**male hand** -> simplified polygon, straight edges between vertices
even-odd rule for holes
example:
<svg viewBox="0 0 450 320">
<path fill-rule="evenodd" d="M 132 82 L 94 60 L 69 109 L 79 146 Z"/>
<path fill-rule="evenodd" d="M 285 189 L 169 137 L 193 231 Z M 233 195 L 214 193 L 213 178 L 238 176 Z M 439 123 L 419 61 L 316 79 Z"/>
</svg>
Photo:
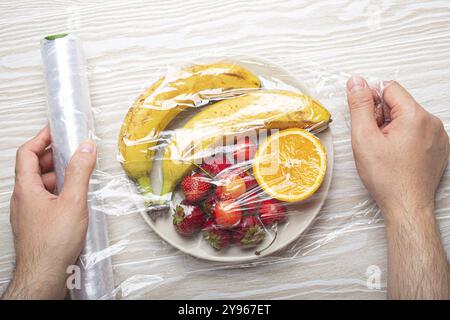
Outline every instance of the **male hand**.
<svg viewBox="0 0 450 320">
<path fill-rule="evenodd" d="M 11 200 L 11 223 L 13 231 L 16 254 L 16 267 L 14 277 L 4 295 L 3 299 L 61 299 L 65 297 L 66 289 L 67 267 L 75 263 L 84 245 L 88 223 L 87 196 L 90 176 L 94 168 L 96 160 L 96 147 L 93 142 L 87 141 L 80 146 L 68 164 L 65 175 L 64 186 L 58 196 L 52 193 L 55 189 L 56 177 L 53 171 L 52 151 L 49 147 L 51 140 L 49 129 L 47 125 L 38 135 L 20 147 L 17 152 L 15 185 Z"/>
<path fill-rule="evenodd" d="M 446 167 L 449 154 L 449 139 L 441 121 L 421 107 L 401 85 L 395 82 L 388 82 L 384 89 L 383 97 L 392 121 L 382 128 L 378 127 L 374 112 L 373 91 L 362 77 L 352 77 L 347 84 L 347 93 L 352 125 L 352 144 L 357 170 L 364 184 L 382 211 L 386 225 L 388 245 L 388 296 L 395 298 L 450 298 L 449 283 L 450 279 L 448 266 L 437 228 L 434 213 L 434 197 L 440 181 Z"/>
</svg>

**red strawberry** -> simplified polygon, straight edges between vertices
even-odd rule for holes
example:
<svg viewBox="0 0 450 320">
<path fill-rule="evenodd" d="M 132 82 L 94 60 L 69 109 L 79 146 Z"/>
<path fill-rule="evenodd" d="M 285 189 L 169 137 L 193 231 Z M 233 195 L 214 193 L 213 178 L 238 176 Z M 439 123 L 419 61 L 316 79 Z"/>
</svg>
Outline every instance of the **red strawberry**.
<svg viewBox="0 0 450 320">
<path fill-rule="evenodd" d="M 202 164 L 200 167 L 208 173 L 213 177 L 214 177 L 218 174 L 231 166 L 231 165 L 224 157 L 222 162 L 221 159 L 215 159 L 204 162 Z"/>
<path fill-rule="evenodd" d="M 226 228 L 232 228 L 239 224 L 241 220 L 242 216 L 242 209 L 237 203 L 232 200 L 228 200 L 226 201 L 222 201 L 217 203 L 214 208 L 213 214 L 215 221 L 219 227 Z"/>
<path fill-rule="evenodd" d="M 236 229 L 233 234 L 233 238 L 234 242 L 238 244 L 242 247 L 247 248 L 255 247 L 264 240 L 266 233 L 262 224 L 257 217 L 253 216 L 245 216 L 239 225 Z"/>
<path fill-rule="evenodd" d="M 236 160 L 239 164 L 239 162 L 248 161 L 252 159 L 253 159 L 257 149 L 255 144 L 252 142 L 248 136 L 246 136 L 246 137 L 236 144 L 233 148 L 232 156 L 235 162 Z"/>
<path fill-rule="evenodd" d="M 219 228 L 214 222 L 210 219 L 206 221 L 206 222 L 203 228 L 203 235 L 205 239 L 214 249 L 219 250 L 223 249 L 229 246 L 232 239 L 232 235 L 231 231 Z"/>
<path fill-rule="evenodd" d="M 212 185 L 209 178 L 199 173 L 195 173 L 184 177 L 181 183 L 181 187 L 182 191 L 185 196 L 186 200 L 194 203 L 199 201 L 206 197 L 211 189 Z"/>
<path fill-rule="evenodd" d="M 189 204 L 184 200 L 176 207 L 175 212 L 173 216 L 173 223 L 177 232 L 184 236 L 191 236 L 195 234 L 201 230 L 206 220 L 204 215 L 201 209 L 197 206 Z"/>
<path fill-rule="evenodd" d="M 253 175 L 247 172 L 242 172 L 240 175 L 240 176 L 243 180 L 245 183 L 247 191 L 248 190 L 252 189 L 258 186 L 258 184 L 256 180 Z"/>
<path fill-rule="evenodd" d="M 287 215 L 285 206 L 278 201 L 274 199 L 269 199 L 261 202 L 261 205 L 259 210 L 260 218 L 263 224 L 268 227 L 274 224 L 275 222 L 280 223 L 284 223 L 287 219 Z"/>
<path fill-rule="evenodd" d="M 243 214 L 247 216 L 248 215 L 254 215 L 258 213 L 258 211 L 260 204 L 261 200 L 255 192 L 251 191 L 246 193 L 239 199 L 239 204 L 242 206 L 243 210 Z"/>
<path fill-rule="evenodd" d="M 201 207 L 205 215 L 209 217 L 212 217 L 213 215 L 214 206 L 215 206 L 217 202 L 217 198 L 213 195 L 212 195 L 206 199 L 206 200 L 202 202 Z"/>
<path fill-rule="evenodd" d="M 232 199 L 236 199 L 242 195 L 246 192 L 246 186 L 244 181 L 239 175 L 235 174 L 227 174 L 222 177 L 216 182 L 217 186 L 215 193 L 218 198 L 222 200 Z"/>
</svg>

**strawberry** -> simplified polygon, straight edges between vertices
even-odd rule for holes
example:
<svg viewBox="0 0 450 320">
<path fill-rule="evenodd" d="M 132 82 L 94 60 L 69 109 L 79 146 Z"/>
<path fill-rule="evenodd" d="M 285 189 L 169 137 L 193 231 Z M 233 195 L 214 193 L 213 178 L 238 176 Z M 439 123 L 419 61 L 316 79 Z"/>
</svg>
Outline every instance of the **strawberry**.
<svg viewBox="0 0 450 320">
<path fill-rule="evenodd" d="M 238 175 L 242 178 L 245 183 L 247 191 L 248 190 L 250 190 L 258 186 L 258 184 L 256 180 L 253 175 L 247 172 L 243 172 Z"/>
<path fill-rule="evenodd" d="M 215 191 L 216 196 L 220 199 L 223 200 L 235 199 L 243 195 L 246 191 L 246 186 L 244 181 L 239 175 L 235 174 L 226 174 L 217 181 L 216 180 L 217 187 Z"/>
<path fill-rule="evenodd" d="M 242 206 L 244 216 L 245 215 L 256 215 L 258 212 L 259 207 L 261 201 L 259 197 L 255 192 L 251 191 L 243 195 L 239 200 L 240 205 Z"/>
<path fill-rule="evenodd" d="M 185 177 L 184 177 L 181 183 L 181 187 L 182 191 L 185 196 L 186 200 L 193 203 L 197 202 L 201 200 L 207 196 L 211 189 L 212 185 L 209 178 L 199 173 L 194 173 Z"/>
<path fill-rule="evenodd" d="M 207 217 L 212 217 L 214 208 L 217 202 L 217 198 L 213 195 L 212 195 L 206 199 L 206 200 L 202 202 L 201 207 L 204 213 Z"/>
<path fill-rule="evenodd" d="M 242 220 L 238 227 L 236 229 L 233 234 L 233 238 L 234 242 L 238 244 L 244 248 L 250 248 L 256 246 L 264 240 L 266 233 L 263 226 L 257 217 L 253 216 L 245 216 Z"/>
<path fill-rule="evenodd" d="M 250 160 L 253 159 L 257 149 L 255 144 L 252 142 L 248 136 L 247 136 L 242 140 L 245 140 L 236 144 L 233 148 L 232 156 L 235 162 L 236 161 L 238 162 L 237 163 Z"/>
<path fill-rule="evenodd" d="M 241 220 L 242 216 L 242 209 L 237 203 L 232 200 L 227 200 L 225 201 L 217 202 L 213 210 L 213 214 L 215 221 L 219 227 L 227 229 L 232 228 L 239 224 Z"/>
<path fill-rule="evenodd" d="M 212 219 L 208 219 L 204 225 L 203 230 L 203 235 L 205 239 L 214 249 L 219 250 L 223 249 L 228 247 L 232 239 L 232 235 L 231 231 L 219 228 L 213 221 Z"/>
<path fill-rule="evenodd" d="M 265 226 L 269 227 L 275 223 L 284 223 L 287 219 L 287 215 L 285 206 L 278 201 L 274 199 L 269 199 L 261 202 L 259 212 L 260 218 L 262 222 Z"/>
<path fill-rule="evenodd" d="M 197 206 L 186 203 L 188 202 L 184 200 L 176 207 L 173 217 L 173 223 L 177 232 L 184 236 L 191 236 L 195 234 L 201 230 L 206 220 L 202 210 Z"/>
<path fill-rule="evenodd" d="M 202 170 L 207 171 L 205 172 L 209 173 L 213 178 L 221 172 L 229 168 L 232 165 L 227 161 L 225 157 L 223 161 L 220 160 L 222 159 L 215 159 L 204 162 L 200 166 Z"/>
</svg>

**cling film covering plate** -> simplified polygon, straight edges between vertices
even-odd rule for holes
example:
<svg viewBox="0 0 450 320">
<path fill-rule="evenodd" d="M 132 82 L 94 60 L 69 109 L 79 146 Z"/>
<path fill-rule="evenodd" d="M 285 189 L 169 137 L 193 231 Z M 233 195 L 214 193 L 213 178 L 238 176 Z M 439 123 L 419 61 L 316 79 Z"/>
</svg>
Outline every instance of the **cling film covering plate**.
<svg viewBox="0 0 450 320">
<path fill-rule="evenodd" d="M 118 298 L 221 298 L 272 297 L 276 298 L 305 297 L 314 292 L 325 297 L 332 297 L 334 292 L 355 288 L 366 288 L 364 274 L 359 278 L 322 279 L 322 271 L 333 269 L 338 276 L 346 273 L 338 269 L 344 256 L 363 256 L 367 254 L 365 246 L 369 240 L 364 230 L 381 226 L 380 212 L 363 187 L 356 173 L 351 150 L 345 93 L 345 83 L 349 75 L 325 68 L 308 60 L 303 60 L 294 76 L 278 65 L 290 65 L 281 61 L 268 61 L 262 58 L 228 55 L 230 56 L 201 58 L 178 65 L 163 66 L 138 74 L 142 87 L 127 88 L 128 103 L 114 104 L 114 111 L 109 113 L 94 105 L 99 149 L 99 168 L 94 172 L 91 181 L 95 187 L 88 197 L 94 209 L 107 215 L 108 224 L 109 248 L 81 257 L 82 264 L 89 268 L 110 257 L 113 263 L 115 288 L 112 294 Z M 232 93 L 254 92 L 257 83 L 227 92 L 195 89 L 197 93 L 182 96 L 182 110 L 173 111 L 173 105 L 155 105 L 169 111 L 173 120 L 156 136 L 153 131 L 137 137 L 137 144 L 131 136 L 124 140 L 131 146 L 139 145 L 137 154 L 147 161 L 153 156 L 155 161 L 137 165 L 136 181 L 148 171 L 150 179 L 145 179 L 140 189 L 128 176 L 122 166 L 124 156 L 117 146 L 120 127 L 129 107 L 136 103 L 137 96 L 148 93 L 148 88 L 165 76 L 173 77 L 190 76 L 180 70 L 196 65 L 209 64 L 226 61 L 246 68 L 259 79 L 264 89 L 289 91 L 308 95 L 329 110 L 333 120 L 328 129 L 316 133 L 327 152 L 327 169 L 321 188 L 304 202 L 283 203 L 287 214 L 286 222 L 278 224 L 278 234 L 273 245 L 256 257 L 255 251 L 264 249 L 274 237 L 274 227 L 264 227 L 264 239 L 255 247 L 244 249 L 236 243 L 223 250 L 215 250 L 200 233 L 193 237 L 183 237 L 174 229 L 172 216 L 184 195 L 178 184 L 170 196 L 160 197 L 163 178 L 162 161 L 175 159 L 164 155 L 166 148 L 182 127 L 202 111 L 234 99 Z M 231 134 L 239 133 L 233 142 L 244 141 L 258 145 L 266 136 L 287 129 L 282 127 L 264 131 L 266 124 L 253 119 L 253 123 L 245 127 L 246 132 L 257 127 L 265 127 L 247 140 L 242 138 L 239 125 Z M 254 162 L 237 162 L 228 148 L 221 148 L 221 141 L 215 141 L 206 148 L 206 158 L 224 151 L 235 169 L 252 170 Z M 169 206 L 170 211 L 152 220 L 148 212 L 151 205 Z M 209 130 L 200 130 L 211 135 L 227 118 L 222 116 L 205 123 Z M 256 187 L 258 203 L 272 197 Z M 383 104 L 378 90 L 375 94 L 378 99 L 377 112 L 382 115 Z M 252 204 L 252 193 L 246 193 L 240 203 Z M 159 94 L 171 95 L 177 88 L 166 89 Z M 226 99 L 208 105 L 218 95 Z M 234 238 L 247 240 L 242 233 L 236 232 Z M 109 117 L 110 124 L 105 123 L 103 117 Z M 255 238 L 260 239 L 262 234 L 255 232 Z M 148 153 L 149 149 L 155 150 L 154 156 Z M 89 77 L 96 77 L 91 68 Z M 147 122 L 148 118 L 144 117 L 138 121 Z M 95 95 L 95 86 L 90 89 Z"/>
<path fill-rule="evenodd" d="M 181 69 L 224 61 L 246 68 L 259 79 L 264 90 L 278 90 L 305 94 L 325 107 L 331 114 L 332 122 L 325 130 L 319 126 L 316 133 L 327 153 L 326 174 L 319 190 L 306 200 L 299 202 L 283 202 L 287 218 L 285 222 L 279 224 L 277 236 L 273 244 L 269 246 L 275 235 L 274 227 L 264 227 L 264 238 L 256 247 L 244 248 L 245 240 L 239 245 L 235 243 L 222 250 L 216 250 L 206 239 L 214 238 L 212 244 L 221 246 L 214 234 L 205 237 L 202 231 L 192 237 L 181 236 L 173 226 L 173 216 L 177 211 L 177 206 L 185 197 L 179 182 L 175 183 L 173 193 L 169 192 L 160 197 L 163 186 L 163 161 L 176 159 L 166 156 L 167 148 L 184 126 L 202 111 L 238 98 L 216 89 L 213 93 L 221 95 L 226 99 L 209 104 L 211 97 L 193 94 L 183 96 L 184 107 L 158 135 L 152 134 L 139 141 L 146 145 L 150 142 L 154 151 L 148 183 L 140 187 L 128 177 L 123 168 L 117 168 L 112 175 L 106 171 L 96 171 L 94 179 L 102 188 L 90 196 L 102 202 L 100 210 L 109 215 L 111 244 L 107 251 L 83 259 L 92 264 L 103 256 L 112 256 L 116 281 L 115 296 L 121 298 L 158 297 L 158 287 L 165 291 L 165 297 L 180 298 L 185 297 L 176 288 L 189 286 L 193 290 L 188 298 L 234 298 L 272 294 L 280 296 L 295 289 L 296 285 L 321 286 L 320 273 L 321 268 L 334 268 L 342 253 L 350 254 L 361 249 L 366 240 L 363 233 L 356 234 L 347 241 L 345 235 L 353 230 L 364 229 L 379 225 L 381 216 L 374 202 L 368 199 L 367 193 L 360 197 L 362 187 L 359 178 L 349 181 L 349 172 L 355 172 L 350 146 L 347 110 L 345 99 L 345 82 L 349 75 L 330 70 L 309 61 L 304 61 L 299 74 L 294 76 L 274 62 L 257 57 L 230 56 L 201 58 L 178 65 L 160 68 L 158 72 L 153 71 L 154 81 L 160 80 L 166 74 L 179 74 Z M 264 123 L 254 121 L 241 132 L 242 126 L 236 126 L 231 135 L 238 133 L 235 139 L 227 139 L 208 141 L 204 152 L 193 153 L 194 166 L 191 162 L 188 167 L 204 174 L 198 167 L 202 160 L 221 159 L 223 153 L 234 168 L 243 171 L 251 169 L 254 161 L 238 162 L 227 142 L 250 142 L 257 145 L 272 133 L 282 132 L 286 127 L 265 130 Z M 230 117 L 221 116 L 204 123 L 208 130 L 201 130 L 195 134 L 212 135 Z M 303 279 L 291 288 L 289 279 L 284 279 L 282 274 L 289 274 L 292 268 L 298 269 L 298 278 Z M 233 283 L 252 281 L 246 291 L 235 292 Z M 273 198 L 259 188 L 255 189 L 259 202 Z M 130 96 L 129 106 L 122 106 L 122 116 L 116 118 L 122 122 L 128 107 L 140 101 Z M 359 279 L 343 279 L 334 285 L 358 285 Z M 240 231 L 234 231 L 229 240 L 246 239 Z M 317 270 L 302 271 L 302 265 L 307 262 L 316 266 Z M 252 193 L 246 193 L 240 201 L 251 205 Z M 259 128 L 257 136 L 249 134 L 249 139 L 242 138 L 250 129 Z M 194 132 L 189 130 L 180 136 L 191 142 Z M 255 92 L 256 87 L 238 89 L 238 94 Z M 117 138 L 110 142 L 110 151 L 117 150 Z M 347 136 L 346 140 L 332 141 L 336 133 L 340 136 Z M 148 209 L 157 206 L 170 210 L 159 212 Z M 149 81 L 141 88 L 144 93 L 154 82 Z M 349 208 L 343 198 L 352 200 L 355 206 Z M 117 162 L 123 163 L 124 158 L 119 149 Z M 260 233 L 255 231 L 253 239 L 261 239 Z M 382 100 L 378 99 L 378 111 L 383 107 Z M 340 151 L 336 156 L 333 150 L 337 145 Z M 254 252 L 266 248 L 258 257 Z M 201 283 L 201 288 L 196 285 L 196 279 Z M 381 91 L 374 93 L 379 99 Z M 372 83 L 377 84 L 377 80 L 369 79 Z M 214 183 L 217 190 L 221 183 Z M 147 151 L 141 156 L 149 157 Z M 306 279 L 317 279 L 310 283 Z"/>
<path fill-rule="evenodd" d="M 119 139 L 119 146 L 123 168 L 136 184 L 136 191 L 142 195 L 143 204 L 138 204 L 143 218 L 160 237 L 178 249 L 193 256 L 211 261 L 238 262 L 260 259 L 284 247 L 296 239 L 311 223 L 323 204 L 331 181 L 333 156 L 331 130 L 327 128 L 331 116 L 325 107 L 308 95 L 307 90 L 280 68 L 258 59 L 240 60 L 229 57 L 212 63 L 203 62 L 171 70 L 141 95 L 126 116 Z M 274 171 L 284 168 L 280 181 L 267 190 L 267 183 L 261 183 L 262 178 L 255 180 L 252 168 L 256 159 L 263 156 L 261 152 L 256 155 L 256 148 L 277 133 L 287 132 L 287 128 L 296 128 L 314 139 L 320 147 L 323 160 L 319 167 L 314 153 L 318 150 L 305 148 L 307 144 L 288 146 L 273 153 L 269 165 Z M 292 195 L 288 197 L 270 191 L 275 189 L 283 184 L 284 192 Z M 307 180 L 319 173 L 316 186 L 306 186 Z M 295 189 L 312 189 L 295 199 Z M 304 148 L 302 153 L 285 152 L 295 147 Z M 288 159 L 291 154 L 301 157 Z M 285 177 L 287 168 L 292 169 Z"/>
<path fill-rule="evenodd" d="M 288 91 L 309 96 L 328 109 L 333 120 L 325 131 L 319 127 L 316 134 L 327 152 L 327 169 L 321 188 L 306 201 L 285 203 L 287 221 L 278 225 L 277 239 L 257 257 L 255 251 L 260 251 L 269 245 L 275 234 L 273 227 L 264 227 L 264 238 L 257 246 L 246 249 L 236 243 L 223 250 L 215 250 L 201 233 L 191 237 L 181 236 L 174 227 L 172 216 L 185 196 L 178 181 L 173 192 L 160 196 L 163 185 L 162 162 L 175 159 L 164 155 L 168 146 L 186 124 L 203 110 L 214 107 L 217 103 L 226 104 L 233 97 L 218 90 L 213 92 L 228 99 L 208 104 L 210 96 L 184 95 L 184 108 L 156 137 L 153 133 L 140 141 L 147 147 L 150 141 L 154 151 L 148 183 L 140 187 L 126 175 L 124 168 L 116 165 L 125 159 L 119 150 L 116 162 L 111 157 L 117 150 L 117 137 L 102 139 L 108 142 L 108 152 L 100 155 L 100 163 L 109 164 L 94 173 L 93 181 L 101 187 L 90 196 L 101 204 L 97 208 L 109 216 L 109 236 L 111 241 L 109 249 L 82 258 L 89 266 L 108 256 L 112 257 L 115 279 L 115 296 L 119 298 L 158 298 L 161 289 L 165 298 L 216 298 L 277 297 L 302 296 L 317 287 L 318 292 L 330 297 L 321 287 L 365 287 L 365 280 L 355 279 L 322 280 L 321 270 L 336 269 L 342 256 L 354 254 L 365 255 L 364 245 L 368 240 L 364 232 L 351 232 L 380 226 L 381 215 L 374 202 L 369 197 L 356 174 L 350 145 L 347 107 L 345 99 L 345 83 L 349 75 L 325 68 L 308 60 L 302 62 L 299 73 L 294 76 L 275 62 L 256 57 L 230 56 L 201 58 L 178 65 L 160 68 L 152 71 L 153 81 L 149 80 L 142 88 L 143 93 L 164 75 L 179 74 L 181 69 L 224 61 L 231 62 L 247 69 L 259 78 L 263 89 Z M 233 168 L 243 170 L 252 169 L 254 161 L 244 163 L 236 161 L 226 143 L 214 140 L 212 144 L 207 143 L 206 153 L 199 152 L 191 159 L 201 163 L 202 158 L 213 160 L 225 153 Z M 232 141 L 259 143 L 272 133 L 281 132 L 286 128 L 265 131 L 260 129 L 257 136 L 251 135 L 247 140 L 239 134 Z M 205 123 L 209 130 L 200 130 L 198 134 L 212 134 L 227 118 L 221 115 Z M 121 115 L 116 117 L 116 135 L 128 108 L 137 102 L 131 95 L 128 106 L 121 106 Z M 370 78 L 372 84 L 380 84 L 380 90 L 375 92 L 378 114 L 382 116 L 382 83 Z M 159 213 L 148 209 L 159 206 L 171 210 L 152 219 L 153 214 Z M 271 199 L 266 193 L 257 187 L 258 202 Z M 240 200 L 251 204 L 252 194 L 248 193 Z M 246 239 L 240 231 L 229 239 Z M 246 283 L 249 289 L 243 290 L 237 283 Z M 191 132 L 180 136 L 192 140 Z M 261 239 L 260 233 L 255 231 L 253 239 Z M 213 244 L 219 247 L 223 244 L 215 238 Z M 296 270 L 295 279 L 284 276 L 292 277 L 292 270 Z M 257 121 L 252 128 L 262 127 Z M 189 170 L 198 168 L 189 164 Z M 253 87 L 245 91 L 254 92 Z M 149 154 L 145 152 L 142 156 L 146 158 Z"/>
</svg>

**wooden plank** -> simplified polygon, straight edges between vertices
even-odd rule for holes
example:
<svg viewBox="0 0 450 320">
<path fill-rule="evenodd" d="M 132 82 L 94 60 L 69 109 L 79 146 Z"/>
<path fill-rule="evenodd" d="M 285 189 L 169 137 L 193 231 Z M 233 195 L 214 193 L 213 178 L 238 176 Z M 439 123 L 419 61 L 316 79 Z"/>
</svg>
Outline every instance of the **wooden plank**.
<svg viewBox="0 0 450 320">
<path fill-rule="evenodd" d="M 426 108 L 443 119 L 446 129 L 450 130 L 450 72 L 450 7 L 447 1 L 426 1 L 419 3 L 408 1 L 241 1 L 235 0 L 219 1 L 195 0 L 173 1 L 94 1 L 80 0 L 71 5 L 55 0 L 23 1 L 19 4 L 10 0 L 0 2 L 0 143 L 2 150 L 0 161 L 0 291 L 4 291 L 13 270 L 14 252 L 9 220 L 9 199 L 13 185 L 15 149 L 37 132 L 46 122 L 45 98 L 38 42 L 43 36 L 64 31 L 77 33 L 83 40 L 88 58 L 91 88 L 99 145 L 101 175 L 111 192 L 121 190 L 125 178 L 116 157 L 118 131 L 123 118 L 133 100 L 145 86 L 164 72 L 166 66 L 195 58 L 234 53 L 261 56 L 281 65 L 310 85 L 322 83 L 325 87 L 317 93 L 332 103 L 335 138 L 335 176 L 327 203 L 313 228 L 287 252 L 282 253 L 258 267 L 230 268 L 193 259 L 177 252 L 151 232 L 133 208 L 110 197 L 106 199 L 105 209 L 108 213 L 111 242 L 118 251 L 113 258 L 118 296 L 126 298 L 385 298 L 385 290 L 369 290 L 366 285 L 366 268 L 373 264 L 382 269 L 382 282 L 386 282 L 385 240 L 381 217 L 360 182 L 353 164 L 350 145 L 347 114 L 344 97 L 344 80 L 348 74 L 361 74 L 381 79 L 396 79 L 403 83 Z M 446 249 L 450 253 L 450 176 L 447 170 L 437 200 L 437 212 Z M 312 69 L 321 72 L 311 72 L 311 62 L 318 65 Z"/>
</svg>

